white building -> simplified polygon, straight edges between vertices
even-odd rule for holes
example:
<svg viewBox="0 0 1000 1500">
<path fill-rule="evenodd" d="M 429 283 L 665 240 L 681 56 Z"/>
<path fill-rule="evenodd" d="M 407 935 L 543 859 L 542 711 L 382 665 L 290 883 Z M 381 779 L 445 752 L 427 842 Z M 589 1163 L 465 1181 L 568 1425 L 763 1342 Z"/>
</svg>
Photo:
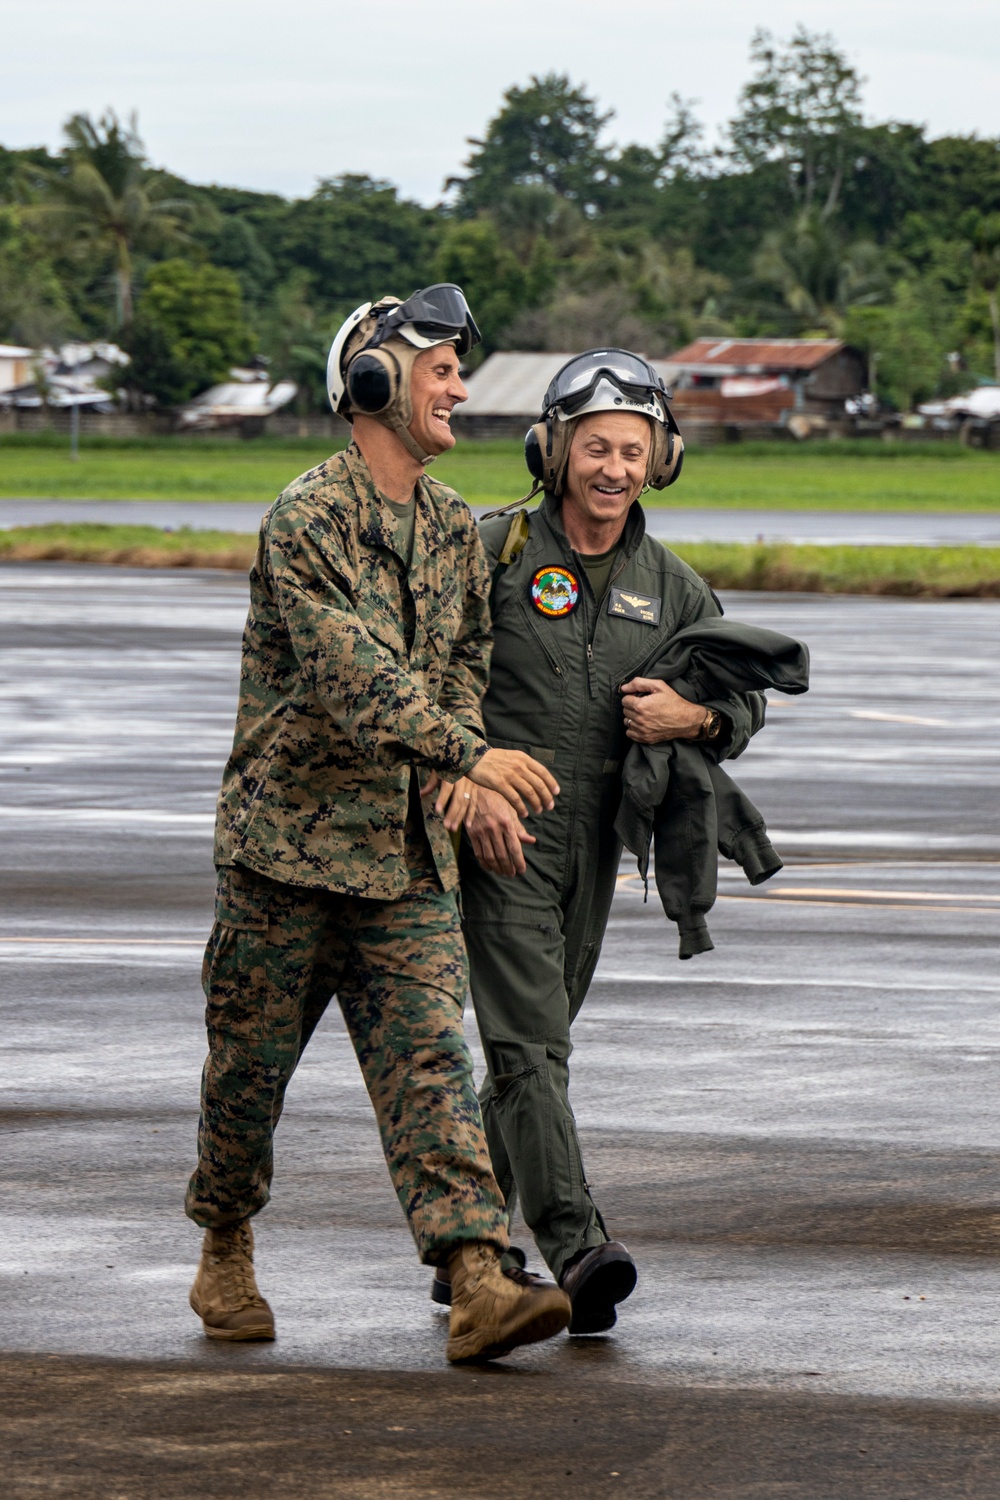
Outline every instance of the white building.
<svg viewBox="0 0 1000 1500">
<path fill-rule="evenodd" d="M 32 378 L 32 366 L 38 356 L 33 349 L 19 346 L 0 344 L 0 393 L 27 384 Z"/>
</svg>

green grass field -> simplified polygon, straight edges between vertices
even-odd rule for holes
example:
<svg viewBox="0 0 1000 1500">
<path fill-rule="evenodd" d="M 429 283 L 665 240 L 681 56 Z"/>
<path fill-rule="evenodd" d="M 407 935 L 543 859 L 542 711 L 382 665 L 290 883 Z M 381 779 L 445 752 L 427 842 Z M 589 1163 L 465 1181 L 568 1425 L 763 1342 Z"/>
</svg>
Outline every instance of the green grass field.
<svg viewBox="0 0 1000 1500">
<path fill-rule="evenodd" d="M 971 452 L 957 446 L 869 443 L 789 444 L 743 444 L 691 451 L 679 484 L 661 495 L 648 494 L 645 503 L 693 507 L 771 509 L 982 511 L 1000 509 L 1000 453 Z M 0 439 L 0 498 L 242 500 L 267 504 L 290 480 L 326 456 L 323 443 L 301 441 L 232 443 L 185 441 L 85 444 L 78 462 L 71 462 L 65 442 L 29 445 L 22 439 Z M 528 486 L 519 442 L 464 443 L 433 465 L 432 472 L 476 505 L 501 505 L 520 497 Z"/>
<path fill-rule="evenodd" d="M 680 544 L 678 553 L 716 588 L 890 595 L 931 598 L 961 597 L 1000 598 L 1000 548 L 961 547 L 951 548 L 702 544 Z M 167 533 L 153 527 L 82 524 L 37 526 L 0 531 L 0 560 L 62 560 L 144 567 L 209 567 L 246 571 L 255 553 L 256 537 L 236 533 L 181 530 Z"/>
</svg>

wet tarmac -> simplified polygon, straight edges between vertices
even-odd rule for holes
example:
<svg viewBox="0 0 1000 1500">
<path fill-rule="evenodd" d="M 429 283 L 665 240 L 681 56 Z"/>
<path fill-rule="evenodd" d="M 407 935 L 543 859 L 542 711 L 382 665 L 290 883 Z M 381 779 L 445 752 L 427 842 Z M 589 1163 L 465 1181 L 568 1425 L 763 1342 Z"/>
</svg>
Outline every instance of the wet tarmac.
<svg viewBox="0 0 1000 1500">
<path fill-rule="evenodd" d="M 647 523 L 652 534 L 666 541 L 786 542 L 822 545 L 855 545 L 1000 546 L 1000 513 L 924 512 L 862 512 L 700 509 L 660 505 L 646 507 Z M 240 502 L 0 500 L 0 528 L 60 522 L 148 525 L 175 530 L 185 527 L 255 533 L 267 505 Z M 479 507 L 476 514 L 485 514 L 486 507 Z"/>
<path fill-rule="evenodd" d="M 574 1094 L 593 1190 L 612 1228 L 637 1254 L 641 1280 L 612 1337 L 551 1343 L 513 1356 L 495 1371 L 448 1371 L 441 1362 L 445 1332 L 389 1188 L 366 1095 L 338 1015 L 328 1015 L 294 1080 L 280 1133 L 274 1200 L 258 1221 L 258 1273 L 278 1315 L 275 1346 L 208 1347 L 185 1301 L 199 1239 L 179 1206 L 192 1157 L 203 1040 L 198 968 L 212 909 L 211 808 L 231 735 L 246 584 L 232 575 L 12 564 L 1 567 L 0 982 L 5 1043 L 0 1409 L 11 1495 L 138 1496 L 225 1494 L 291 1495 L 425 1495 L 834 1496 L 995 1495 L 1000 1444 L 1000 1186 L 996 1148 L 1000 1125 L 1000 708 L 996 604 L 729 595 L 728 613 L 803 636 L 813 648 L 813 692 L 773 703 L 768 727 L 733 772 L 767 816 L 788 868 L 756 892 L 726 866 L 711 923 L 717 951 L 680 965 L 675 935 L 626 864 L 596 982 L 575 1031 Z"/>
</svg>

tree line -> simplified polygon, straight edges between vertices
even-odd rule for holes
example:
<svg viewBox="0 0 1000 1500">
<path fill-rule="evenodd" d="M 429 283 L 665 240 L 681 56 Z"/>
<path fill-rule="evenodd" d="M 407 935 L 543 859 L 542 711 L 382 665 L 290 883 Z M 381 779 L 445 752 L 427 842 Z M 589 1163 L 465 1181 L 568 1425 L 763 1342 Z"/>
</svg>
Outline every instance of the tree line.
<svg viewBox="0 0 1000 1500">
<path fill-rule="evenodd" d="M 326 350 L 343 316 L 367 296 L 447 279 L 463 284 L 484 334 L 483 354 L 496 349 L 571 350 L 608 341 L 661 357 L 696 336 L 840 336 L 866 350 L 880 396 L 900 408 L 1000 375 L 1000 140 L 967 136 L 928 137 L 921 125 L 864 122 L 861 78 L 832 38 L 800 29 L 785 43 L 760 30 L 752 41 L 749 76 L 721 145 L 709 147 L 693 102 L 673 94 L 657 146 L 608 144 L 609 112 L 565 75 L 549 74 L 512 87 L 433 208 L 405 198 L 392 183 L 354 172 L 322 180 L 306 199 L 188 182 L 149 163 L 135 118 L 72 116 L 62 151 L 0 149 L 0 338 L 35 346 L 72 337 L 117 339 L 133 356 L 127 379 L 134 400 L 173 406 L 259 351 L 274 375 L 299 382 L 303 409 L 323 409 Z"/>
</svg>

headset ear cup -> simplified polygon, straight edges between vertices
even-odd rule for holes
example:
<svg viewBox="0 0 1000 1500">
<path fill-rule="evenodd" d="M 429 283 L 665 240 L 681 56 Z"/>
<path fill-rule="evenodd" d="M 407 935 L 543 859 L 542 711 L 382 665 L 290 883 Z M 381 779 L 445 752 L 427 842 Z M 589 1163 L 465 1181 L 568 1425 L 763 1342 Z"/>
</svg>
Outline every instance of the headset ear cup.
<svg viewBox="0 0 1000 1500">
<path fill-rule="evenodd" d="M 544 461 L 542 445 L 544 438 L 544 424 L 537 424 L 530 427 L 524 438 L 524 453 L 526 465 L 530 474 L 534 480 L 541 481 L 544 477 Z"/>
<path fill-rule="evenodd" d="M 574 418 L 568 421 L 558 420 L 554 421 L 550 455 L 546 459 L 545 485 L 555 496 L 560 497 L 563 491 L 572 439 L 578 424 L 578 419 Z"/>
<path fill-rule="evenodd" d="M 384 411 L 393 404 L 400 390 L 400 371 L 398 363 L 388 350 L 361 351 L 349 364 L 345 379 L 345 390 L 351 410 L 359 414 L 376 415 Z"/>
<path fill-rule="evenodd" d="M 647 470 L 646 484 L 651 488 L 659 490 L 664 487 L 667 482 L 666 474 L 668 465 L 670 444 L 669 440 L 672 436 L 660 422 L 651 422 L 652 440 Z"/>
<path fill-rule="evenodd" d="M 675 482 L 680 473 L 683 457 L 684 445 L 680 434 L 657 423 L 654 428 L 653 446 L 650 458 L 647 482 L 650 487 L 659 490 L 663 489 Z"/>
<path fill-rule="evenodd" d="M 534 424 L 525 436 L 525 459 L 530 475 L 543 485 L 544 489 L 557 496 L 561 496 L 572 436 L 577 424 L 576 419 L 565 421 L 553 418 L 550 414 L 548 420 Z"/>
<path fill-rule="evenodd" d="M 574 424 L 550 420 L 536 423 L 526 432 L 524 449 L 526 465 L 533 479 L 541 483 L 545 489 L 557 495 L 561 494 L 561 482 L 568 446 L 566 429 Z"/>
</svg>

